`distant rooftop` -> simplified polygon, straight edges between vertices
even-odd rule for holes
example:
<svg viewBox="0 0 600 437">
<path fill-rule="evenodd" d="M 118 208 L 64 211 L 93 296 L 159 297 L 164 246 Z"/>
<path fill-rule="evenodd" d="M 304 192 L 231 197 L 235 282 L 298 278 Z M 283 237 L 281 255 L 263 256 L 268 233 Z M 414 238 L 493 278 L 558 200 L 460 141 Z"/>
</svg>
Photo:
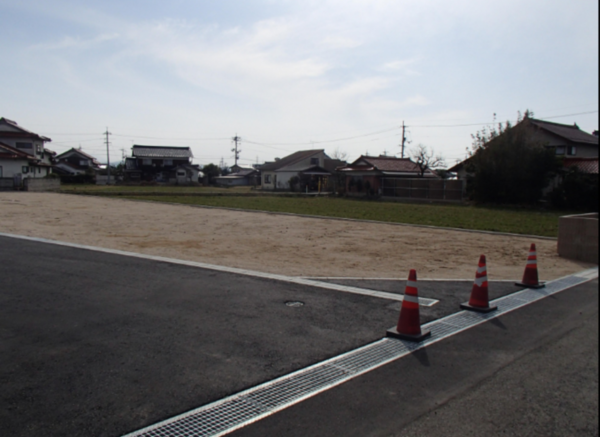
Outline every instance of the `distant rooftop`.
<svg viewBox="0 0 600 437">
<path fill-rule="evenodd" d="M 132 149 L 132 156 L 140 158 L 156 158 L 179 159 L 184 159 L 193 158 L 192 150 L 188 147 L 153 146 L 134 145 Z"/>
</svg>

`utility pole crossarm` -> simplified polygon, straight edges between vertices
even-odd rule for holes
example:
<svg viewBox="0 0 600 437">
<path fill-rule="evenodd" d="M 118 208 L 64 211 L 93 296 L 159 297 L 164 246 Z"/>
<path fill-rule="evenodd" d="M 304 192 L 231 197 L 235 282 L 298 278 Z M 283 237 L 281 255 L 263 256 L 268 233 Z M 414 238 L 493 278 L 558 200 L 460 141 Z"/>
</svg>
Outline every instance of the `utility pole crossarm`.
<svg viewBox="0 0 600 437">
<path fill-rule="evenodd" d="M 241 153 L 241 149 L 238 148 L 238 144 L 239 142 L 240 144 L 242 139 L 238 136 L 236 135 L 232 140 L 234 141 L 235 145 L 234 149 L 232 149 L 232 152 L 234 152 L 235 166 L 237 166 L 238 161 L 240 153 Z"/>
</svg>

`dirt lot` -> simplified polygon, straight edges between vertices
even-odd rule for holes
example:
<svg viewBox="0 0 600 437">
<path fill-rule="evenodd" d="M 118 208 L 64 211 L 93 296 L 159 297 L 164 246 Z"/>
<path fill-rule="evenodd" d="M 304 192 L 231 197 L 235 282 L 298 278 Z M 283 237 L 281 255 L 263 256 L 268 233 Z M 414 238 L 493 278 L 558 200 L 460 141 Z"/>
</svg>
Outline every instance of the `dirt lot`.
<svg viewBox="0 0 600 437">
<path fill-rule="evenodd" d="M 549 280 L 580 271 L 593 265 L 558 258 L 555 241 L 403 226 L 318 219 L 271 214 L 233 211 L 61 194 L 41 193 L 0 193 L 0 232 L 30 236 L 241 268 L 294 276 L 322 276 L 378 278 L 405 278 L 410 268 L 416 268 L 420 278 L 464 279 L 474 277 L 479 254 L 487 254 L 489 279 L 521 279 L 530 243 L 537 244 L 541 280 Z"/>
</svg>

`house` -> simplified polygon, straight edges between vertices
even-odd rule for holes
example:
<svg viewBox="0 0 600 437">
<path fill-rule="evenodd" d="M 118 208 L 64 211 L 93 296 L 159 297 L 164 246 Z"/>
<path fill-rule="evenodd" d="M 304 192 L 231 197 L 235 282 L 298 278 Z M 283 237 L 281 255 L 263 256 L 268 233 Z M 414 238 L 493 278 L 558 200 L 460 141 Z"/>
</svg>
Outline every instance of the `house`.
<svg viewBox="0 0 600 437">
<path fill-rule="evenodd" d="M 563 164 L 565 168 L 581 165 L 585 170 L 586 166 L 582 164 L 587 161 L 592 162 L 596 162 L 595 167 L 597 168 L 599 141 L 598 136 L 582 131 L 576 124 L 568 125 L 525 117 L 521 122 L 515 125 L 514 129 L 524 129 L 529 139 L 533 142 L 541 144 L 548 148 L 553 149 L 557 157 L 563 158 Z M 468 175 L 467 169 L 467 165 L 472 158 L 470 157 L 449 169 L 450 172 L 456 173 L 459 179 L 467 179 Z"/>
<path fill-rule="evenodd" d="M 385 194 L 384 189 L 386 185 L 390 185 L 389 180 L 402 179 L 426 179 L 438 180 L 439 178 L 433 171 L 427 168 L 423 173 L 418 165 L 409 158 L 400 158 L 385 156 L 374 157 L 368 156 L 361 156 L 354 162 L 346 166 L 338 168 L 337 171 L 346 175 L 346 193 L 350 194 L 355 193 Z"/>
<path fill-rule="evenodd" d="M 188 185 L 194 183 L 198 183 L 203 176 L 198 165 L 186 164 L 182 164 L 175 167 L 176 181 L 177 185 Z"/>
<path fill-rule="evenodd" d="M 220 186 L 230 187 L 235 186 L 242 186 L 259 185 L 260 181 L 260 171 L 253 168 L 244 168 L 236 165 L 231 168 L 234 172 L 225 176 L 220 176 L 215 178 L 216 184 Z"/>
<path fill-rule="evenodd" d="M 19 185 L 22 180 L 29 178 L 34 179 L 39 178 L 43 178 L 52 173 L 52 163 L 56 153 L 44 147 L 45 143 L 51 141 L 51 139 L 32 132 L 20 126 L 14 121 L 4 118 L 0 118 L 0 183 L 4 186 L 12 185 L 13 181 Z"/>
<path fill-rule="evenodd" d="M 69 176 L 86 175 L 95 175 L 101 168 L 101 163 L 94 157 L 84 152 L 80 149 L 73 148 L 55 157 L 54 171 L 59 174 Z"/>
<path fill-rule="evenodd" d="M 301 191 L 316 191 L 320 188 L 329 186 L 329 180 L 333 174 L 333 171 L 327 169 L 333 160 L 326 154 L 323 149 L 313 150 L 299 151 L 280 159 L 278 158 L 273 162 L 267 162 L 260 167 L 262 178 L 262 186 L 263 190 L 292 190 L 297 188 Z M 290 182 L 295 180 L 292 178 L 297 178 L 297 185 Z"/>
<path fill-rule="evenodd" d="M 152 181 L 170 183 L 175 183 L 179 180 L 197 183 L 200 170 L 198 166 L 192 164 L 193 155 L 191 149 L 186 147 L 151 146 L 137 145 L 132 146 L 132 156 L 127 158 L 125 162 L 125 176 L 128 181 Z"/>
</svg>

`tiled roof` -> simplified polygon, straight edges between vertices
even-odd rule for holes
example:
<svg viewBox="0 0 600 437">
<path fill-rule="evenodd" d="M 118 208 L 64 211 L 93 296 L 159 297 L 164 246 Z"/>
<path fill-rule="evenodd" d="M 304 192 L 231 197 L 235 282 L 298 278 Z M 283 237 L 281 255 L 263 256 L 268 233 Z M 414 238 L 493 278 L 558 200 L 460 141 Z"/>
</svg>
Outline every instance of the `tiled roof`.
<svg viewBox="0 0 600 437">
<path fill-rule="evenodd" d="M 374 170 L 386 173 L 414 173 L 420 175 L 421 171 L 417 164 L 413 162 L 410 158 L 378 157 L 361 156 L 358 160 L 343 169 L 347 171 L 355 171 L 363 169 L 366 170 Z M 428 169 L 424 172 L 426 176 L 431 176 L 435 174 Z"/>
<path fill-rule="evenodd" d="M 241 176 L 243 177 L 248 176 L 254 173 L 257 173 L 257 171 L 253 169 L 248 169 L 244 168 L 239 171 L 231 174 L 233 177 L 233 175 L 237 176 Z"/>
<path fill-rule="evenodd" d="M 82 156 L 91 160 L 94 164 L 99 165 L 100 163 L 96 158 L 86 153 L 79 149 L 73 148 L 63 153 L 62 153 L 55 158 L 60 159 L 61 159 L 61 157 L 70 153 L 74 152 Z"/>
<path fill-rule="evenodd" d="M 193 155 L 189 147 L 178 147 L 156 146 L 150 146 L 134 145 L 132 155 L 139 158 L 153 158 L 182 159 L 193 158 Z"/>
<path fill-rule="evenodd" d="M 4 143 L 0 142 L 0 157 L 7 159 L 35 159 L 35 157 L 18 149 L 12 147 Z"/>
<path fill-rule="evenodd" d="M 324 152 L 323 148 L 318 150 L 312 150 L 300 151 L 296 152 L 277 161 L 265 163 L 260 169 L 262 171 L 275 171 L 288 166 L 292 165 L 297 162 L 310 157 L 316 154 Z"/>
<path fill-rule="evenodd" d="M 599 141 L 598 137 L 583 131 L 576 125 L 568 125 L 533 119 L 528 119 L 532 124 L 538 127 L 563 138 L 576 143 L 591 144 L 599 145 Z"/>
<path fill-rule="evenodd" d="M 20 132 L 11 132 L 1 131 L 1 135 L 7 137 L 16 137 L 29 138 L 34 137 L 43 141 L 51 141 L 51 139 L 37 134 L 30 131 L 20 126 L 14 121 L 1 117 L 0 120 L 0 124 L 4 124 L 16 129 Z"/>
<path fill-rule="evenodd" d="M 564 158 L 563 164 L 566 168 L 577 167 L 581 172 L 591 174 L 599 174 L 599 158 Z"/>
</svg>

